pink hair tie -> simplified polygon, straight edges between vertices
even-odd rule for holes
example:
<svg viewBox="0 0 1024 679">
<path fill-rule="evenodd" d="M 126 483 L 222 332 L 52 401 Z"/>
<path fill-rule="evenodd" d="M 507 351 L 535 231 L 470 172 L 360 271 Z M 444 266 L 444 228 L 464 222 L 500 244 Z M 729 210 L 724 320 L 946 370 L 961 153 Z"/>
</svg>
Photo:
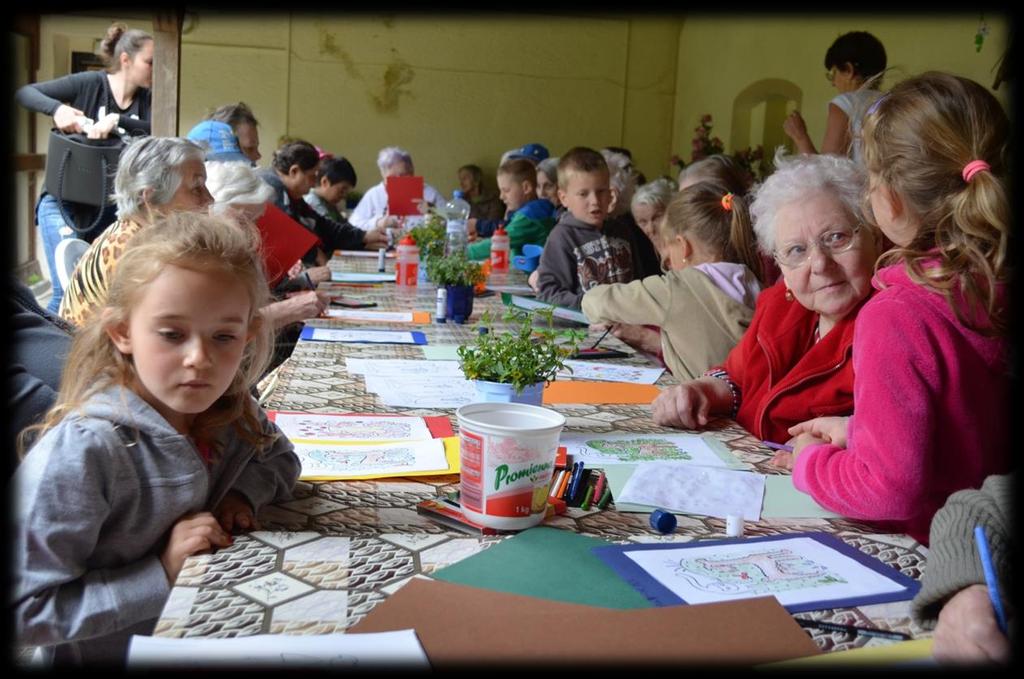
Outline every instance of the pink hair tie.
<svg viewBox="0 0 1024 679">
<path fill-rule="evenodd" d="M 962 173 L 963 180 L 969 183 L 974 176 L 979 172 L 984 171 L 988 171 L 991 169 L 989 164 L 983 160 L 973 160 L 964 166 Z"/>
</svg>

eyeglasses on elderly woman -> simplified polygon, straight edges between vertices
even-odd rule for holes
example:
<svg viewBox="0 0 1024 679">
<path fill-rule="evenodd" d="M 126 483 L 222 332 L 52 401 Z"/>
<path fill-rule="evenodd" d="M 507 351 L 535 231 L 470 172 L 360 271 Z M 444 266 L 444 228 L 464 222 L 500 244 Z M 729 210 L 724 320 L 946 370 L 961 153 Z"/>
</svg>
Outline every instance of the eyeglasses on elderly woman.
<svg viewBox="0 0 1024 679">
<path fill-rule="evenodd" d="M 812 247 L 816 244 L 823 254 L 831 256 L 845 252 L 853 248 L 862 225 L 859 224 L 851 228 L 845 227 L 834 227 L 829 229 L 821 234 L 809 244 L 802 242 L 789 242 L 774 250 L 773 254 L 777 262 L 781 265 L 791 269 L 801 266 L 809 261 Z"/>
</svg>

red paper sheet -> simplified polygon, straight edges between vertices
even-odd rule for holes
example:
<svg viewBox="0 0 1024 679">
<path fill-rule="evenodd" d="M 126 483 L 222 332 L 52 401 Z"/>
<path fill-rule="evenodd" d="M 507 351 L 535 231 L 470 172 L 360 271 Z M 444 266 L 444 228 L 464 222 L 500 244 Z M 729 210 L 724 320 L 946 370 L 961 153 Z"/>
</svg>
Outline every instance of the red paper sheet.
<svg viewBox="0 0 1024 679">
<path fill-rule="evenodd" d="M 267 204 L 265 212 L 256 223 L 261 236 L 263 256 L 269 284 L 272 289 L 284 276 L 290 267 L 320 241 L 315 235 L 274 205 Z"/>
<path fill-rule="evenodd" d="M 390 176 L 385 179 L 385 186 L 388 197 L 388 214 L 397 216 L 420 215 L 417 203 L 424 198 L 424 180 L 422 176 Z"/>
</svg>

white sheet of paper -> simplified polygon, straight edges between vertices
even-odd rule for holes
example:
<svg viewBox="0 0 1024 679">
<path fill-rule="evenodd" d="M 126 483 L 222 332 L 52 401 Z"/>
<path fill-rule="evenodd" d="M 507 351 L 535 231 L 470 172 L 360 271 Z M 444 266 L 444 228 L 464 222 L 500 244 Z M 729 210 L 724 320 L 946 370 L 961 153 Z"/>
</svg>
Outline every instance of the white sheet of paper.
<svg viewBox="0 0 1024 679">
<path fill-rule="evenodd" d="M 175 638 L 132 636 L 127 663 L 129 669 L 156 667 L 181 669 L 211 667 L 300 668 L 332 670 L 397 667 L 430 669 L 429 661 L 414 631 L 410 629 L 383 633 L 304 635 L 267 634 L 229 638 Z"/>
<path fill-rule="evenodd" d="M 398 343 L 403 344 L 416 344 L 411 332 L 401 331 L 372 331 L 326 328 L 313 328 L 313 340 L 323 341 L 346 342 Z"/>
<path fill-rule="evenodd" d="M 553 316 L 585 324 L 589 323 L 586 317 L 581 311 L 560 307 L 536 300 L 515 295 L 512 295 L 510 300 L 513 305 L 520 308 L 529 310 L 553 308 Z"/>
<path fill-rule="evenodd" d="M 331 278 L 331 282 L 345 282 L 372 283 L 395 282 L 395 275 L 391 273 L 346 272 L 332 271 Z"/>
<path fill-rule="evenodd" d="M 413 316 L 412 312 L 393 312 L 346 309 L 329 309 L 325 312 L 328 317 L 351 321 L 392 322 L 400 322 L 409 323 L 413 321 Z"/>
<path fill-rule="evenodd" d="M 764 475 L 751 472 L 717 468 L 677 462 L 646 462 L 639 465 L 624 487 L 620 497 L 615 499 L 624 502 L 651 505 L 678 512 L 727 518 L 731 514 L 741 514 L 745 520 L 759 521 L 765 486 Z"/>
<path fill-rule="evenodd" d="M 300 478 L 356 476 L 446 470 L 448 466 L 442 438 L 432 440 L 359 445 L 344 445 L 325 443 L 316 444 L 295 442 L 294 447 L 302 466 Z"/>
<path fill-rule="evenodd" d="M 617 364 L 603 363 L 586 360 L 566 360 L 565 365 L 571 368 L 572 372 L 560 370 L 559 375 L 571 376 L 576 379 L 635 383 L 640 384 L 655 384 L 664 372 L 664 368 L 654 368 Z"/>
<path fill-rule="evenodd" d="M 415 408 L 455 408 L 474 402 L 478 399 L 475 387 L 471 381 L 462 378 L 438 376 L 402 375 L 365 375 L 366 391 L 377 394 L 385 405 Z"/>
<path fill-rule="evenodd" d="M 375 259 L 379 256 L 377 251 L 361 250 L 339 250 L 338 252 L 341 256 L 350 257 L 373 258 Z M 388 259 L 396 259 L 396 252 L 393 250 L 387 250 L 384 256 Z"/>
<path fill-rule="evenodd" d="M 790 539 L 764 542 L 721 544 L 677 549 L 628 551 L 626 555 L 667 588 L 690 604 L 735 600 L 760 596 L 774 596 L 783 606 L 818 601 L 899 591 L 903 586 L 817 541 L 806 537 L 795 537 Z"/>
<path fill-rule="evenodd" d="M 689 434 L 677 434 L 563 433 L 560 438 L 560 445 L 565 446 L 573 461 L 583 461 L 586 467 L 622 464 L 650 463 L 668 460 L 706 466 L 745 469 L 750 467 L 727 451 L 715 451 L 701 436 Z"/>
<path fill-rule="evenodd" d="M 350 416 L 308 413 L 275 413 L 275 423 L 291 441 L 321 442 L 356 441 L 396 441 L 429 440 L 432 436 L 423 418 L 398 416 L 388 417 L 379 417 L 359 415 Z"/>
<path fill-rule="evenodd" d="M 432 361 L 411 359 L 366 359 L 346 357 L 346 369 L 350 374 L 368 375 L 434 376 L 452 377 L 462 379 L 464 376 L 457 361 L 441 360 Z"/>
</svg>

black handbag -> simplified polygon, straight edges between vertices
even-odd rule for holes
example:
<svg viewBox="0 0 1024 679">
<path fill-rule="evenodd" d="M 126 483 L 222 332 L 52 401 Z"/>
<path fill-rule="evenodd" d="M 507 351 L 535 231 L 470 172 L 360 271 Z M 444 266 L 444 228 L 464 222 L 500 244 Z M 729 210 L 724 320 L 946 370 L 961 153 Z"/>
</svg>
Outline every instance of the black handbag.
<svg viewBox="0 0 1024 679">
<path fill-rule="evenodd" d="M 51 129 L 46 167 L 45 190 L 56 199 L 65 223 L 81 234 L 89 232 L 97 226 L 108 204 L 120 155 L 125 143 L 117 134 L 105 139 L 88 139 L 86 135 L 77 133 L 65 134 L 57 129 Z M 96 212 L 95 220 L 87 227 L 81 229 L 67 213 L 65 202 L 75 203 L 79 206 L 92 206 Z M 75 209 L 76 214 L 81 214 L 83 209 Z"/>
</svg>

